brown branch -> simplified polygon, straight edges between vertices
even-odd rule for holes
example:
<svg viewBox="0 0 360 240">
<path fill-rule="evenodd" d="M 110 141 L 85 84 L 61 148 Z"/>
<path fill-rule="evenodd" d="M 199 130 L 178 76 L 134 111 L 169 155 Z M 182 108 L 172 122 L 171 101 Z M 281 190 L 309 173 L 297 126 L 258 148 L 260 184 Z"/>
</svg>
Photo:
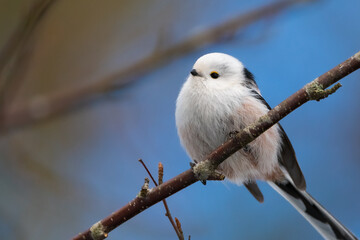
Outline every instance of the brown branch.
<svg viewBox="0 0 360 240">
<path fill-rule="evenodd" d="M 177 221 L 175 225 L 175 223 L 170 212 L 166 199 L 162 199 L 166 212 L 165 216 L 167 216 L 177 235 L 179 239 L 180 240 L 184 240 L 184 238 L 183 234 L 182 229 L 179 228 L 179 225 L 180 224 L 181 227 L 180 221 L 176 218 L 175 218 Z M 145 164 L 142 159 L 139 159 L 139 161 L 143 166 L 152 180 L 156 187 L 157 186 L 158 186 L 157 182 L 155 180 Z M 160 168 L 158 169 L 160 170 Z M 158 172 L 160 173 L 160 171 Z M 179 222 L 179 224 L 177 223 Z M 162 167 L 162 164 L 161 165 Z"/>
<path fill-rule="evenodd" d="M 318 100 L 318 98 L 314 98 L 314 91 L 325 94 L 325 89 L 354 71 L 360 68 L 360 51 L 353 56 L 308 84 L 292 95 L 259 119 L 253 124 L 236 134 L 234 138 L 230 139 L 215 150 L 203 161 L 195 166 L 201 166 L 206 169 L 214 169 L 222 162 L 234 153 L 249 143 L 261 134 L 297 108 L 310 100 Z M 123 207 L 102 220 L 96 224 L 96 230 L 101 229 L 105 235 L 123 223 L 151 206 L 185 188 L 198 181 L 192 169 L 189 169 L 184 172 L 153 189 L 149 192 L 146 198 L 135 198 Z M 89 229 L 73 238 L 75 240 L 93 239 L 95 240 L 104 239 L 104 237 L 94 237 L 94 227 Z M 313 87 L 315 84 L 317 87 Z"/>
<path fill-rule="evenodd" d="M 1 122 L 0 129 L 3 131 L 23 126 L 58 115 L 88 104 L 98 99 L 109 92 L 123 87 L 137 78 L 166 63 L 175 58 L 183 55 L 205 46 L 221 41 L 230 40 L 239 29 L 247 26 L 254 22 L 267 17 L 272 16 L 290 7 L 297 3 L 308 2 L 310 0 L 282 0 L 276 2 L 236 17 L 216 26 L 198 33 L 181 42 L 164 49 L 155 49 L 153 53 L 135 64 L 112 75 L 100 81 L 94 82 L 76 86 L 70 89 L 67 88 L 56 92 L 47 96 L 36 96 L 25 103 L 17 103 L 7 110 Z"/>
</svg>

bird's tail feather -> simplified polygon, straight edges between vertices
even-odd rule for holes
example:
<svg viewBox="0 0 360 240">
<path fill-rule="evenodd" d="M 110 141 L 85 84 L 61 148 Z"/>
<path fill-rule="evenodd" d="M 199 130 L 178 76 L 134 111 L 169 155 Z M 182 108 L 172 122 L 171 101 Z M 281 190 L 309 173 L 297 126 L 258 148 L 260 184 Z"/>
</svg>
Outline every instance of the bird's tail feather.
<svg viewBox="0 0 360 240">
<path fill-rule="evenodd" d="M 295 207 L 300 214 L 304 216 L 307 221 L 326 239 L 330 240 L 337 239 L 356 240 L 357 238 L 344 226 L 337 220 L 324 208 L 309 194 L 305 191 L 300 190 L 295 187 L 290 181 L 286 181 L 282 182 L 269 182 L 272 188 L 273 188 L 289 202 Z"/>
</svg>

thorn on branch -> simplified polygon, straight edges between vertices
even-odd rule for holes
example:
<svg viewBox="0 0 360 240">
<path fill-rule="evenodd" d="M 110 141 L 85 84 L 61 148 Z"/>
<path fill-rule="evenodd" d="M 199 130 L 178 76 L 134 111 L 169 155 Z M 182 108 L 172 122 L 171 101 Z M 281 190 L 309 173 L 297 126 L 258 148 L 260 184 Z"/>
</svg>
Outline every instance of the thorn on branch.
<svg viewBox="0 0 360 240">
<path fill-rule="evenodd" d="M 101 222 L 100 220 L 99 222 L 98 222 L 94 224 L 90 227 L 90 231 L 92 239 L 97 240 L 107 238 L 108 234 L 104 231 L 106 231 L 106 229 Z"/>
<path fill-rule="evenodd" d="M 319 101 L 322 99 L 323 99 L 336 92 L 342 85 L 339 83 L 335 84 L 332 88 L 328 89 L 324 89 L 324 87 L 319 83 L 318 82 L 316 78 L 315 80 L 305 86 L 305 90 L 308 95 L 310 100 L 314 100 Z"/>
<path fill-rule="evenodd" d="M 158 168 L 158 182 L 160 186 L 163 182 L 163 176 L 164 172 L 162 171 L 164 171 L 163 164 L 160 162 L 159 161 Z"/>
<path fill-rule="evenodd" d="M 145 177 L 144 184 L 141 189 L 137 196 L 137 197 L 141 198 L 145 198 L 147 195 L 149 191 L 149 180 L 150 179 L 146 178 Z"/>
</svg>

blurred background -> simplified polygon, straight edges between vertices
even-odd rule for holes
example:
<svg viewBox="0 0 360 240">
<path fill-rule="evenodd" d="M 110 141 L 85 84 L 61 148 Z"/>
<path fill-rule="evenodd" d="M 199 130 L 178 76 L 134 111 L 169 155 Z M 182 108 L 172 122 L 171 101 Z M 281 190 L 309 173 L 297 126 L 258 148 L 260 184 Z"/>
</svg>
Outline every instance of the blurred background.
<svg viewBox="0 0 360 240">
<path fill-rule="evenodd" d="M 159 160 L 164 164 L 166 180 L 189 168 L 190 160 L 180 145 L 176 131 L 174 116 L 177 94 L 197 58 L 208 52 L 224 52 L 239 58 L 254 75 L 263 94 L 271 106 L 275 106 L 307 83 L 360 50 L 360 25 L 359 18 L 360 0 L 338 1 L 264 1 L 185 1 L 53 0 L 0 0 L 0 239 L 69 239 L 119 208 L 135 197 L 147 175 L 137 159 L 142 158 L 155 176 Z M 356 234 L 360 236 L 360 157 L 360 111 L 359 106 L 360 70 L 342 80 L 343 87 L 335 94 L 325 100 L 306 104 L 281 121 L 293 144 L 308 185 L 308 191 L 339 220 Z M 320 235 L 283 199 L 265 183 L 260 184 L 266 200 L 261 205 L 242 187 L 238 187 L 227 182 L 210 182 L 205 186 L 197 183 L 170 197 L 168 202 L 173 215 L 180 219 L 185 235 L 191 235 L 191 239 L 321 239 Z M 119 227 L 109 234 L 109 239 L 176 239 L 176 235 L 164 213 L 163 204 L 157 204 Z"/>
</svg>

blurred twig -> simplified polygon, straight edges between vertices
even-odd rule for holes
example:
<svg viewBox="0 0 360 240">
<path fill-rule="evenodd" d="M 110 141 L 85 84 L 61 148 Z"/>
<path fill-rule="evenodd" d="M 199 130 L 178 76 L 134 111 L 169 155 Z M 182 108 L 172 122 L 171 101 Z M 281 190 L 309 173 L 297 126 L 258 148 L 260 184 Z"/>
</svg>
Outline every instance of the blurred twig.
<svg viewBox="0 0 360 240">
<path fill-rule="evenodd" d="M 180 221 L 176 218 L 175 217 L 176 223 L 175 225 L 175 223 L 170 212 L 166 199 L 164 199 L 162 200 L 166 211 L 166 214 L 165 214 L 168 218 L 176 233 L 179 239 L 180 240 L 184 240 L 183 232 L 182 231 Z M 139 159 L 139 161 L 143 166 L 152 180 L 156 187 L 157 186 L 158 186 L 157 182 L 155 180 L 145 164 L 142 159 Z M 164 173 L 163 172 L 163 169 L 161 169 L 162 164 L 159 163 L 159 176 L 161 175 L 160 172 Z M 180 229 L 179 227 L 180 225 Z"/>
<path fill-rule="evenodd" d="M 6 110 L 10 107 L 12 99 L 16 97 L 16 93 L 20 86 L 29 63 L 30 47 L 31 43 L 30 39 L 32 38 L 34 31 L 43 18 L 45 14 L 50 7 L 56 0 L 38 0 L 33 4 L 32 4 L 28 11 L 21 20 L 19 25 L 17 28 L 8 40 L 0 53 L 0 126 L 4 124 L 3 122 L 5 118 L 3 117 L 6 113 Z"/>
<path fill-rule="evenodd" d="M 27 41 L 35 28 L 51 5 L 57 0 L 39 0 L 35 2 L 21 21 L 18 27 L 9 39 L 0 53 L 0 76 L 3 77 L 3 73 L 6 66 L 12 61 L 9 60 L 15 57 L 16 53 L 20 51 L 21 46 Z"/>
<path fill-rule="evenodd" d="M 332 93 L 336 90 L 336 86 L 326 91 L 326 89 L 349 74 L 360 68 L 360 51 L 353 56 L 322 75 L 306 85 L 260 118 L 254 123 L 243 129 L 232 138 L 213 151 L 206 159 L 198 163 L 199 168 L 209 168 L 214 169 L 226 159 L 259 136 L 264 132 L 293 111 L 305 103 L 311 100 L 320 100 Z M 131 218 L 160 201 L 198 181 L 195 175 L 197 170 L 189 169 L 184 172 L 165 182 L 159 186 L 154 188 L 147 194 L 146 198 L 135 198 L 127 204 L 107 217 L 95 224 L 96 229 L 101 229 L 104 233 L 108 233 Z M 91 228 L 73 238 L 73 240 L 99 240 L 105 238 L 94 238 Z"/>
<path fill-rule="evenodd" d="M 259 20 L 276 14 L 297 3 L 306 2 L 310 0 L 282 0 L 276 2 L 233 18 L 207 30 L 203 30 L 183 41 L 168 47 L 162 49 L 156 48 L 153 53 L 135 64 L 112 75 L 107 78 L 96 82 L 75 86 L 69 89 L 67 88 L 56 92 L 47 96 L 36 96 L 25 103 L 17 103 L 7 109 L 5 114 L 2 118 L 2 125 L 0 125 L 0 130 L 5 131 L 26 125 L 55 116 L 68 111 L 87 104 L 97 99 L 107 93 L 123 87 L 134 80 L 174 58 L 178 57 L 207 45 L 222 41 L 230 40 L 238 30 Z"/>
</svg>

